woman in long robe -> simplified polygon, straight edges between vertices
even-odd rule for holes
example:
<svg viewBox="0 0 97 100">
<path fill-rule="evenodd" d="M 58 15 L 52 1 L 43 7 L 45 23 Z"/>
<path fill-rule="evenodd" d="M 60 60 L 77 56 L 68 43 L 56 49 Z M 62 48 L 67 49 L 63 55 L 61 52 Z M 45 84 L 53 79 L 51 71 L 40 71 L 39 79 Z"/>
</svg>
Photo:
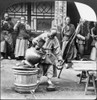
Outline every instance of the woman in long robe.
<svg viewBox="0 0 97 100">
<path fill-rule="evenodd" d="M 15 58 L 18 59 L 24 59 L 26 50 L 27 50 L 29 42 L 30 35 L 29 34 L 31 29 L 29 25 L 25 22 L 25 17 L 21 17 L 21 21 L 18 21 L 14 27 L 14 30 L 17 31 L 18 36 L 17 34 L 17 36 L 15 48 Z"/>
<path fill-rule="evenodd" d="M 6 56 L 8 56 L 9 60 L 12 56 L 13 52 L 13 38 L 12 40 L 13 26 L 14 26 L 11 20 L 11 19 L 7 13 L 5 13 L 4 16 L 5 19 L 1 21 L 1 40 L 0 41 L 1 49 L 0 53 L 1 51 L 1 59 L 2 59 Z"/>
</svg>

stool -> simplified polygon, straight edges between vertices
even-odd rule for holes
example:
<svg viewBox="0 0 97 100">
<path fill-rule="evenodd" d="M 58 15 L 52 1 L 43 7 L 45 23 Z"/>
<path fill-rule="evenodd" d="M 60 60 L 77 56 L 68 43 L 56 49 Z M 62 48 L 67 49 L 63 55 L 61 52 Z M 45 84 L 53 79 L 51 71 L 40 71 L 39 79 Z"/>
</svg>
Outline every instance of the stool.
<svg viewBox="0 0 97 100">
<path fill-rule="evenodd" d="M 86 79 L 86 77 L 84 77 L 84 72 L 86 71 L 82 71 L 80 78 L 80 79 L 79 83 L 82 83 L 82 80 Z"/>
<path fill-rule="evenodd" d="M 87 91 L 90 90 L 94 90 L 95 95 L 96 93 L 96 87 L 94 74 L 92 72 L 91 74 L 87 73 L 87 75 L 88 75 L 86 84 L 85 89 L 85 94 L 87 94 Z M 90 84 L 92 81 L 92 86 L 90 86 Z"/>
</svg>

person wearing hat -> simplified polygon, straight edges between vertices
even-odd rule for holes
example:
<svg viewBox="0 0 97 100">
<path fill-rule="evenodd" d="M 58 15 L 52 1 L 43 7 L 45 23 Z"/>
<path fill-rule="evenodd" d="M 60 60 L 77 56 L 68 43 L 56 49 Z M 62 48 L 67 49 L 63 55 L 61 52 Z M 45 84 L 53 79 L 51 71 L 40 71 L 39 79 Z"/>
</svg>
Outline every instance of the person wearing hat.
<svg viewBox="0 0 97 100">
<path fill-rule="evenodd" d="M 45 42 L 46 41 L 41 38 L 37 38 L 39 39 L 34 38 L 32 41 L 32 46 L 26 50 L 25 55 L 25 60 L 22 60 L 22 62 L 16 65 L 19 65 L 17 66 L 24 64 L 25 66 L 25 64 L 29 66 L 30 67 L 34 67 L 36 63 L 37 65 L 41 60 L 43 55 L 45 54 L 43 50 L 42 51 L 42 46 L 43 46 Z"/>
<path fill-rule="evenodd" d="M 38 68 L 40 69 L 38 74 L 41 75 L 39 81 L 38 79 L 37 81 L 41 83 L 42 81 L 42 77 L 41 76 L 47 76 L 47 81 L 50 87 L 52 87 L 54 90 L 54 85 L 52 84 L 51 79 L 53 75 L 53 69 L 52 71 L 53 66 L 50 60 L 50 59 L 46 54 L 45 49 L 46 49 L 48 48 L 43 48 L 43 46 L 45 42 L 41 37 L 37 37 L 32 40 L 32 44 L 33 44 L 31 48 L 30 46 L 30 48 L 26 50 L 25 59 L 26 60 L 24 60 L 20 63 L 16 65 L 18 66 L 24 64 L 25 66 L 25 64 L 29 66 L 29 67 L 33 67 L 37 65 Z M 39 54 L 40 52 L 42 55 L 41 57 Z"/>
<path fill-rule="evenodd" d="M 43 74 L 47 76 L 47 81 L 49 85 L 48 84 L 47 90 L 54 89 L 55 89 L 55 87 L 51 80 L 53 78 L 51 77 L 56 77 L 57 75 L 57 69 L 56 71 L 57 61 L 60 63 L 62 60 L 62 56 L 60 46 L 60 44 L 57 37 L 56 38 L 57 33 L 57 29 L 56 28 L 52 28 L 45 41 L 46 41 L 44 45 L 43 46 L 44 50 L 45 49 L 47 55 L 46 56 L 46 57 L 42 63 L 40 63 L 40 66 L 43 67 L 44 71 L 44 73 Z M 46 69 L 47 71 L 45 74 Z"/>
</svg>

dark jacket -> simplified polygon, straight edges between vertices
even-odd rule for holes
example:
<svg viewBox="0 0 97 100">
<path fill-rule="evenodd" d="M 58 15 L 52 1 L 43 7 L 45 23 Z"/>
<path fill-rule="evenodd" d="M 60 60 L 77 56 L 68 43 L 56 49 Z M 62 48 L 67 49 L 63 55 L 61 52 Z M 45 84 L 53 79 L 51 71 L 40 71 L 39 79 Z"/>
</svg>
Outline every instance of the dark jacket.
<svg viewBox="0 0 97 100">
<path fill-rule="evenodd" d="M 19 23 L 16 30 L 14 31 L 17 31 L 17 38 L 29 39 L 30 37 L 29 33 L 28 35 L 29 31 L 25 28 L 27 27 L 23 24 L 21 23 Z"/>
</svg>

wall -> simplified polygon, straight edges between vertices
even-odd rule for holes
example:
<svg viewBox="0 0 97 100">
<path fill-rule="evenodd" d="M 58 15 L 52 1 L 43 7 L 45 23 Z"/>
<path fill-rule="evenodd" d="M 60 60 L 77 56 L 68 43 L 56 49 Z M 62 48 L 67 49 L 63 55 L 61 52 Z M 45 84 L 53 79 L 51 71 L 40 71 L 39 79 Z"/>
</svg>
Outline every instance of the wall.
<svg viewBox="0 0 97 100">
<path fill-rule="evenodd" d="M 5 9 L 9 6 L 13 5 L 14 3 L 25 2 L 31 2 L 36 1 L 34 2 L 41 1 L 57 1 L 55 0 L 0 0 L 0 14 L 1 16 L 2 12 L 4 12 Z M 93 8 L 97 16 L 97 0 L 67 0 L 65 1 L 73 2 L 74 1 L 84 3 L 88 5 Z M 63 1 L 65 0 L 61 0 Z"/>
</svg>

